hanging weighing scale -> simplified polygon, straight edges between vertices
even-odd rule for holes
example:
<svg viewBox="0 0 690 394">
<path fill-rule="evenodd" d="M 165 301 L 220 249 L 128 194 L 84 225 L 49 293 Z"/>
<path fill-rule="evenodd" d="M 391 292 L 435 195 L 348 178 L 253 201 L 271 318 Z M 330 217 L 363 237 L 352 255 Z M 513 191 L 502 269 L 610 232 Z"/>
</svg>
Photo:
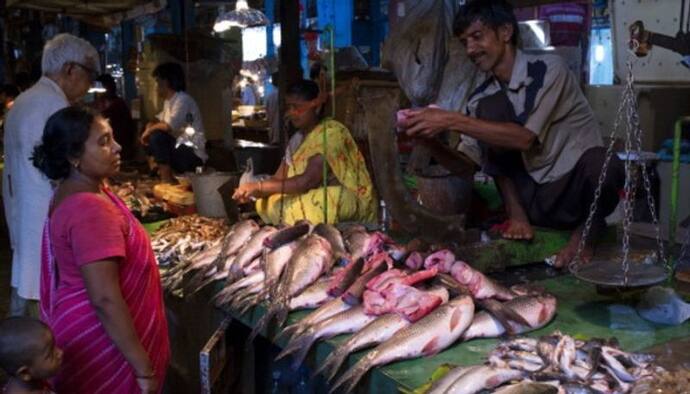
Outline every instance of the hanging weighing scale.
<svg viewBox="0 0 690 394">
<path fill-rule="evenodd" d="M 651 189 L 651 183 L 647 171 L 641 171 L 642 181 L 656 236 L 656 254 L 641 261 L 633 261 L 630 255 L 630 236 L 633 219 L 633 207 L 638 186 L 634 173 L 635 158 L 642 157 L 642 131 L 639 123 L 638 104 L 634 89 L 632 54 L 627 61 L 627 78 L 620 102 L 602 170 L 588 216 L 582 231 L 580 242 L 575 257 L 569 266 L 571 273 L 580 280 L 598 285 L 613 287 L 633 287 L 648 286 L 664 282 L 669 276 L 672 270 L 666 257 L 664 246 L 661 236 L 657 214 Z M 622 130 L 625 146 L 622 158 L 625 170 L 622 230 L 623 234 L 620 256 L 607 260 L 593 260 L 587 263 L 581 259 L 593 222 L 605 177 L 614 152 L 613 148 L 617 137 Z M 639 42 L 631 41 L 632 52 L 636 52 Z"/>
</svg>

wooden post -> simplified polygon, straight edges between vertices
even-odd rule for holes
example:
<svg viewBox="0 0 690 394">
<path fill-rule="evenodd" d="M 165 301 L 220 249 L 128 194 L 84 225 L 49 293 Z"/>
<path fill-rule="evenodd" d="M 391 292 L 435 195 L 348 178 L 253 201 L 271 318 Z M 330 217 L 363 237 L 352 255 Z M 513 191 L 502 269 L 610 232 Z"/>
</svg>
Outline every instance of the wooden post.
<svg viewBox="0 0 690 394">
<path fill-rule="evenodd" d="M 285 99 L 285 94 L 287 87 L 303 78 L 300 65 L 301 56 L 300 49 L 300 25 L 299 0 L 279 0 L 279 15 L 281 27 L 281 44 L 279 56 L 279 68 L 280 76 L 279 89 L 281 130 L 283 130 L 285 107 L 284 103 Z M 285 133 L 280 132 L 280 142 L 281 146 L 286 146 Z"/>
</svg>

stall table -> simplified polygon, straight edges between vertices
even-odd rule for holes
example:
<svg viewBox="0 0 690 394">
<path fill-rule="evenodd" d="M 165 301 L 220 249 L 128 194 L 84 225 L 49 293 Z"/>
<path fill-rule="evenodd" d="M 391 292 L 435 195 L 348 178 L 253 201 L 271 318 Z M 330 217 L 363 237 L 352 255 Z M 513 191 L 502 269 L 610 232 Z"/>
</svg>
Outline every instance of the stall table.
<svg viewBox="0 0 690 394">
<path fill-rule="evenodd" d="M 577 338 L 600 337 L 617 337 L 623 350 L 637 351 L 664 344 L 670 341 L 690 337 L 690 322 L 675 327 L 658 325 L 644 320 L 638 316 L 634 309 L 634 295 L 619 294 L 612 296 L 600 294 L 595 286 L 580 281 L 568 274 L 530 282 L 546 289 L 558 298 L 557 318 L 545 327 L 527 335 L 537 337 L 557 330 Z M 470 365 L 484 362 L 486 356 L 500 339 L 481 339 L 457 344 L 434 356 L 398 362 L 373 370 L 359 383 L 359 392 L 395 393 L 402 389 L 412 390 L 426 383 L 436 369 L 443 364 Z M 171 324 L 171 338 L 173 349 L 184 352 L 181 358 L 186 365 L 171 365 L 193 377 L 192 382 L 198 382 L 198 351 L 218 323 L 224 318 L 224 312 L 212 306 L 208 301 L 223 285 L 222 281 L 193 296 L 182 299 L 166 295 L 166 306 Z M 537 238 L 544 237 L 542 248 L 529 248 L 526 244 L 516 243 L 500 247 L 503 251 L 508 250 L 514 259 L 517 252 L 522 261 L 534 261 L 550 253 L 564 240 L 562 235 L 538 234 Z M 330 340 L 318 342 L 310 352 L 305 361 L 310 369 L 322 364 L 325 359 L 348 336 L 340 336 Z M 242 316 L 233 311 L 225 311 L 229 316 L 250 328 L 254 327 L 265 312 L 264 306 L 258 306 Z M 287 324 L 291 324 L 305 317 L 311 311 L 299 311 L 289 314 Z M 367 352 L 361 351 L 349 357 L 347 365 L 351 366 Z M 277 331 L 273 323 L 263 335 L 272 341 Z M 151 233 L 163 223 L 158 222 L 144 225 Z M 279 348 L 285 346 L 287 340 L 281 339 L 275 343 Z M 503 252 L 496 252 L 496 257 L 506 258 Z M 183 343 L 193 338 L 193 344 Z M 324 385 L 323 380 L 316 385 Z M 192 370 L 196 364 L 197 371 Z"/>
</svg>

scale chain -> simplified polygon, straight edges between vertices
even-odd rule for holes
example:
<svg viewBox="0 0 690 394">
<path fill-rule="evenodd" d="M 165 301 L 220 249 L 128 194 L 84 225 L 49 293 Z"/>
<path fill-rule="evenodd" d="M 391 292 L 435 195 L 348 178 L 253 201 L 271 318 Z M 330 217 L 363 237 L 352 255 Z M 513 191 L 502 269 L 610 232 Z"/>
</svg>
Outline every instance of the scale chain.
<svg viewBox="0 0 690 394">
<path fill-rule="evenodd" d="M 586 221 L 582 231 L 575 257 L 570 264 L 570 269 L 575 272 L 579 270 L 581 263 L 581 257 L 595 216 L 603 185 L 613 152 L 616 137 L 624 118 L 626 127 L 625 138 L 625 152 L 627 156 L 624 161 L 625 175 L 623 210 L 622 264 L 624 285 L 628 284 L 630 237 L 633 215 L 635 196 L 637 192 L 637 184 L 634 180 L 633 173 L 632 153 L 637 153 L 638 160 L 642 161 L 642 131 L 639 125 L 639 116 L 637 112 L 637 102 L 634 90 L 633 64 L 630 57 L 627 62 L 627 80 L 622 96 L 621 104 L 618 109 L 602 169 Z M 664 251 L 664 247 L 661 237 L 656 209 L 651 190 L 651 183 L 647 172 L 643 167 L 642 172 L 643 185 L 646 193 L 647 201 L 655 228 L 659 260 L 668 266 Z"/>
<path fill-rule="evenodd" d="M 621 105 L 618 109 L 610 139 L 601 172 L 599 176 L 598 182 L 585 224 L 582 231 L 576 254 L 570 265 L 570 269 L 573 271 L 578 271 L 581 263 L 581 255 L 586 243 L 587 236 L 589 235 L 593 221 L 597 208 L 597 204 L 601 194 L 601 192 L 605 178 L 613 153 L 613 148 L 615 144 L 615 137 L 618 132 L 623 112 L 624 106 L 623 102 L 627 100 L 628 87 L 626 86 L 622 94 L 623 98 Z M 629 78 L 628 78 L 628 86 L 630 83 Z"/>
</svg>

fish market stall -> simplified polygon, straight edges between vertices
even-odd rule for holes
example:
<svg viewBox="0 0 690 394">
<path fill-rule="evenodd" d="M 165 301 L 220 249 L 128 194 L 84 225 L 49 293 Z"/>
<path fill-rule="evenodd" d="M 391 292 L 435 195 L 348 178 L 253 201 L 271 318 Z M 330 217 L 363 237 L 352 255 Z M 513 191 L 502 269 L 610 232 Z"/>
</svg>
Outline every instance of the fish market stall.
<svg viewBox="0 0 690 394">
<path fill-rule="evenodd" d="M 621 352 L 636 352 L 688 336 L 690 322 L 674 326 L 657 324 L 640 316 L 654 314 L 654 304 L 650 307 L 638 302 L 640 292 L 622 297 L 599 293 L 594 285 L 584 283 L 572 276 L 551 274 L 525 283 L 518 274 L 511 280 L 496 281 L 476 270 L 446 249 L 431 249 L 421 241 L 398 244 L 384 234 L 354 225 L 337 230 L 333 226 L 302 223 L 279 229 L 246 220 L 237 223 L 193 256 L 177 260 L 163 274 L 163 282 L 170 301 L 180 308 L 186 303 L 206 309 L 202 314 L 220 322 L 224 313 L 254 330 L 249 339 L 263 335 L 283 350 L 277 357 L 288 359 L 295 369 L 304 362 L 311 372 L 320 372 L 310 384 L 317 393 L 336 386 L 359 392 L 393 392 L 414 390 L 425 385 L 441 365 L 474 366 L 489 362 L 491 367 L 503 370 L 511 380 L 532 376 L 546 363 L 521 353 L 528 361 L 500 352 L 502 339 L 510 341 L 514 334 L 534 339 L 556 335 L 561 347 L 582 346 L 593 338 L 615 339 L 607 349 L 609 359 L 593 367 L 569 357 L 562 349 L 555 353 L 559 374 L 574 374 L 573 382 L 593 369 L 600 385 L 606 384 L 613 392 L 631 392 L 634 381 L 662 371 L 648 358 Z M 634 370 L 627 364 L 617 372 L 616 356 L 645 361 L 644 368 Z M 385 341 L 375 353 L 363 349 Z M 383 356 L 368 356 L 367 361 L 358 363 L 366 354 L 376 353 Z M 208 299 L 221 309 L 214 310 Z M 329 386 L 324 377 L 333 378 Z"/>
</svg>

